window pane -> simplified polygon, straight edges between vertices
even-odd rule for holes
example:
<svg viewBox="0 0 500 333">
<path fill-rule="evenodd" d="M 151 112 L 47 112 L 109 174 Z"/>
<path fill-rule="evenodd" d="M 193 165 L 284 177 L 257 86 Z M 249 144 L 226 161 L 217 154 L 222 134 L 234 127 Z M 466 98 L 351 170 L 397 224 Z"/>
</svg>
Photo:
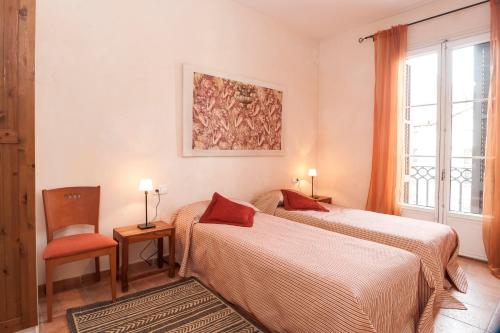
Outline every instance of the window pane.
<svg viewBox="0 0 500 333">
<path fill-rule="evenodd" d="M 482 213 L 482 203 L 485 147 L 487 112 L 487 102 L 489 83 L 489 43 L 483 43 L 461 48 L 452 51 L 452 119 L 451 148 L 450 189 L 450 210 L 458 212 L 480 214 Z"/>
<path fill-rule="evenodd" d="M 490 43 L 489 42 L 456 49 L 452 51 L 452 61 L 453 65 L 452 72 L 453 81 L 452 86 L 452 102 L 463 101 L 467 101 L 488 98 L 488 94 L 490 77 Z"/>
<path fill-rule="evenodd" d="M 410 108 L 409 112 L 410 122 L 410 139 L 409 141 L 410 149 L 409 155 L 425 155 L 436 156 L 436 151 L 437 109 L 436 105 L 433 106 L 415 107 Z"/>
<path fill-rule="evenodd" d="M 405 155 L 404 202 L 409 204 L 433 208 L 435 204 L 436 177 L 437 111 L 438 54 L 436 52 L 414 57 L 407 60 L 406 81 L 406 107 L 404 116 L 405 124 Z"/>
<path fill-rule="evenodd" d="M 452 157 L 461 157 L 484 156 L 485 152 L 486 125 L 487 111 L 487 101 L 479 102 L 455 103 L 452 106 Z"/>
<path fill-rule="evenodd" d="M 437 53 L 431 53 L 425 55 L 409 58 L 406 63 L 407 65 L 407 85 L 408 93 L 406 97 L 407 99 L 407 106 L 413 106 L 431 104 L 435 104 L 437 101 L 437 86 L 438 64 L 438 57 Z"/>
<path fill-rule="evenodd" d="M 452 158 L 451 162 L 450 179 L 450 210 L 457 212 L 480 214 L 482 213 L 483 176 L 484 174 L 484 159 L 480 158 Z"/>
<path fill-rule="evenodd" d="M 486 102 L 464 103 L 455 103 L 452 107 L 452 150 L 450 176 L 450 210 L 460 212 L 482 214 L 482 200 L 484 168 L 485 143 L 487 112 L 487 102 Z"/>
</svg>

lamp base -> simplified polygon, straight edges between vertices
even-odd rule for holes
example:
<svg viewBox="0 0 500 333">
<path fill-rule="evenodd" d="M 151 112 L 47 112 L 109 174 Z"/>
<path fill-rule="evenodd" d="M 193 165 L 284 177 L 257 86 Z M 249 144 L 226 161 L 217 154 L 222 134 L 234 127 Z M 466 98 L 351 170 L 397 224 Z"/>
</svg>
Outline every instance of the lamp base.
<svg viewBox="0 0 500 333">
<path fill-rule="evenodd" d="M 137 225 L 138 228 L 142 230 L 147 229 L 156 228 L 156 226 L 154 224 L 150 223 L 143 223 L 145 224 L 141 224 Z"/>
</svg>

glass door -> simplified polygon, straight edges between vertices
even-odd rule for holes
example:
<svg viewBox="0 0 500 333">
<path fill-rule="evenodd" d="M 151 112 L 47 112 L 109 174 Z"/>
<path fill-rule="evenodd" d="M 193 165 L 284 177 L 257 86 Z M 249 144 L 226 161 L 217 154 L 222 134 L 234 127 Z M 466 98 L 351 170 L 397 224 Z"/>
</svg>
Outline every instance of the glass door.
<svg viewBox="0 0 500 333">
<path fill-rule="evenodd" d="M 413 213 L 418 212 L 417 218 L 433 220 L 437 219 L 437 207 L 438 189 L 439 161 L 440 101 L 439 91 L 440 85 L 441 51 L 440 47 L 433 47 L 410 54 L 406 62 L 406 88 L 405 105 L 403 118 L 404 132 L 404 174 L 402 200 L 408 212 L 409 207 L 413 207 Z"/>
<path fill-rule="evenodd" d="M 456 230 L 461 240 L 461 254 L 480 259 L 485 259 L 482 238 L 482 217 L 485 144 L 489 87 L 490 81 L 490 52 L 489 33 L 480 36 L 449 42 L 444 42 L 434 47 L 410 52 L 406 62 L 406 92 L 402 126 L 404 141 L 403 182 L 401 198 L 403 215 L 448 224 Z"/>
<path fill-rule="evenodd" d="M 481 233 L 481 223 L 483 188 L 486 129 L 489 87 L 490 79 L 490 50 L 489 35 L 484 35 L 447 44 L 446 57 L 447 61 L 446 110 L 446 124 L 443 135 L 445 145 L 442 150 L 445 157 L 443 176 L 443 204 L 442 221 L 456 229 L 462 241 L 466 255 L 480 258 L 484 257 Z"/>
</svg>

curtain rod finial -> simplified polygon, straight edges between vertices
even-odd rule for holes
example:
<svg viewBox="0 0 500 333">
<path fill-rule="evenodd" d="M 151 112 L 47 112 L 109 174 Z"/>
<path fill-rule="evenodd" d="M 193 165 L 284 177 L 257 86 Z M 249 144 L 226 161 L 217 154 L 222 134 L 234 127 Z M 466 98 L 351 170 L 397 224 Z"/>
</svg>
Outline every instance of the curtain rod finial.
<svg viewBox="0 0 500 333">
<path fill-rule="evenodd" d="M 358 41 L 360 44 L 364 42 L 365 38 L 364 37 L 360 37 L 358 40 Z"/>
</svg>

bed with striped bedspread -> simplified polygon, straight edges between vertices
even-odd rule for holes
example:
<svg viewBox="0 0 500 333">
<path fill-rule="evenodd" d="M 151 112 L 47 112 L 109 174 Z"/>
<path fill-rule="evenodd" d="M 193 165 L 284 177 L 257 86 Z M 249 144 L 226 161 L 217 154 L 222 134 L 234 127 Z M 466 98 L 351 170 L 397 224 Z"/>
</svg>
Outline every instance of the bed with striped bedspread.
<svg viewBox="0 0 500 333">
<path fill-rule="evenodd" d="M 422 272 L 421 262 L 416 256 L 406 251 L 292 222 L 260 212 L 256 212 L 253 227 L 248 228 L 217 224 L 202 224 L 196 222 L 208 206 L 208 201 L 191 204 L 179 210 L 173 217 L 176 228 L 176 260 L 181 263 L 179 275 L 196 277 L 227 300 L 243 308 L 273 332 L 398 332 L 432 332 L 432 315 L 419 309 L 419 304 L 425 304 L 426 300 L 419 299 L 418 287 Z"/>
<path fill-rule="evenodd" d="M 330 212 L 308 211 L 287 211 L 280 204 L 282 196 L 280 191 L 271 191 L 258 198 L 254 203 L 257 208 L 266 213 L 304 224 L 347 235 L 395 247 L 409 251 L 421 258 L 426 281 L 430 288 L 421 288 L 421 290 L 433 290 L 433 294 L 428 296 L 433 304 L 434 311 L 443 308 L 465 309 L 464 305 L 450 294 L 449 290 L 451 286 L 450 279 L 459 291 L 466 292 L 468 286 L 465 274 L 458 262 L 459 239 L 455 231 L 449 226 L 437 223 L 347 208 L 322 203 Z"/>
</svg>

